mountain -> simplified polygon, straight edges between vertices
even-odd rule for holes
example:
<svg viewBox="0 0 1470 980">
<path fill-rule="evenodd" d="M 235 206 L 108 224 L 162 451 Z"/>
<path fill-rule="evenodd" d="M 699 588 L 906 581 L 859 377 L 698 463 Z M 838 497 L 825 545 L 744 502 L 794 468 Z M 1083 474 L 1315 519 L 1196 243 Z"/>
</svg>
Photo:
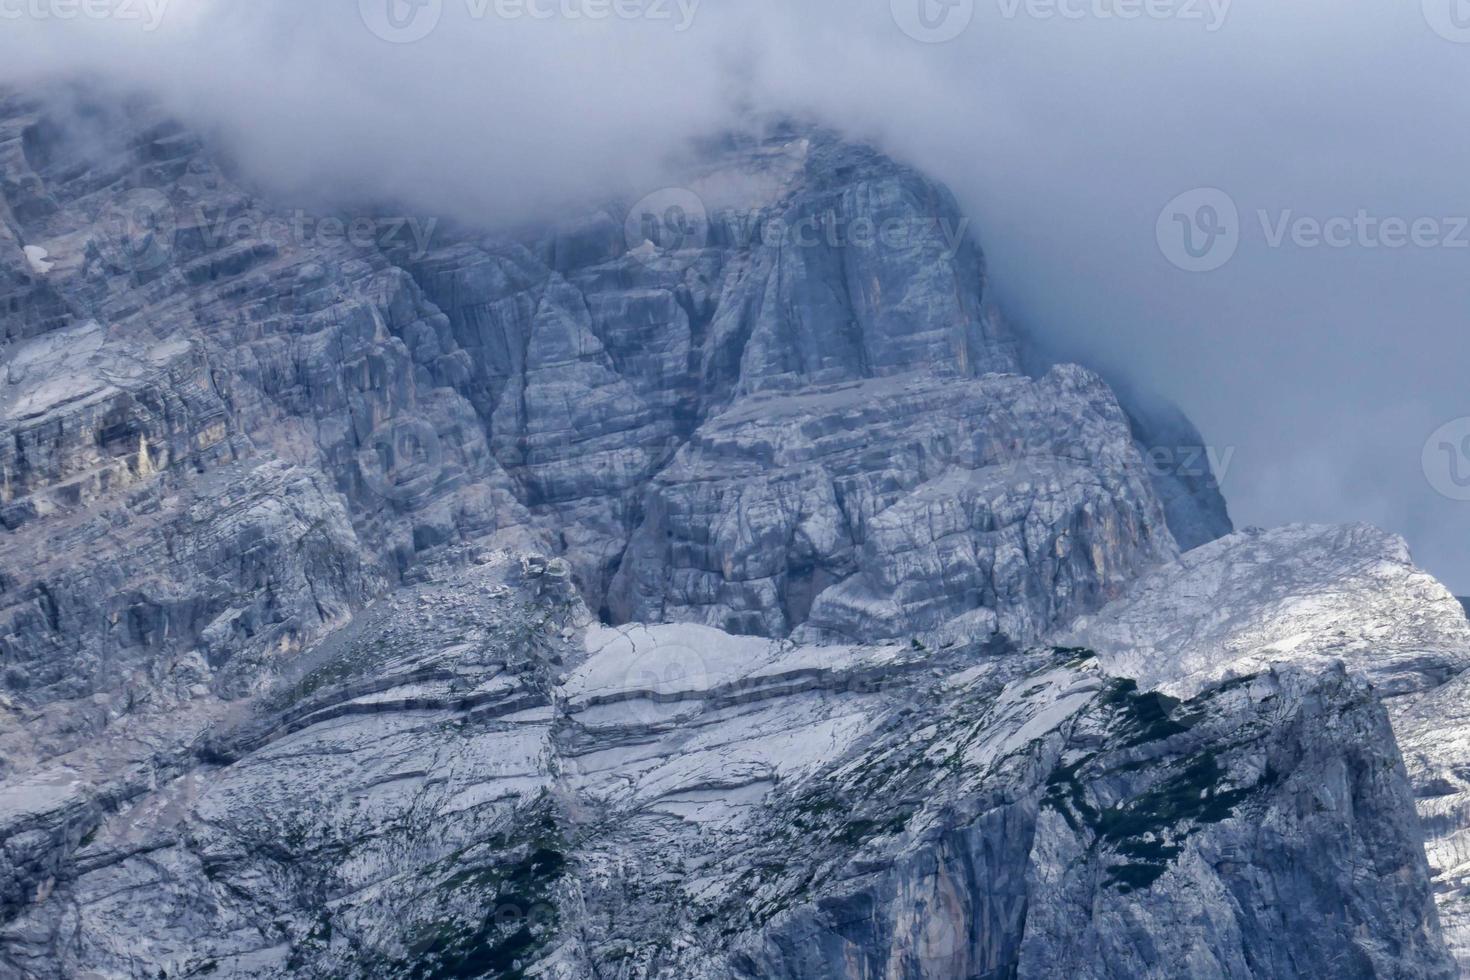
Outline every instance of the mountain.
<svg viewBox="0 0 1470 980">
<path fill-rule="evenodd" d="M 1307 667 L 1320 671 L 1342 663 L 1369 680 L 1385 703 L 1404 753 L 1423 825 L 1444 934 L 1462 969 L 1470 967 L 1470 866 L 1465 857 L 1470 831 L 1470 740 L 1467 736 L 1465 671 L 1470 665 L 1470 624 L 1460 603 L 1446 588 L 1413 566 L 1404 541 L 1369 526 L 1329 527 L 1296 526 L 1269 531 L 1252 530 L 1215 542 L 1145 576 L 1125 599 L 1072 626 L 1069 642 L 1086 642 L 1097 650 L 1105 669 L 1136 679 L 1142 688 L 1180 696 L 1266 668 Z"/>
<path fill-rule="evenodd" d="M 1200 435 L 1175 409 L 1072 364 L 1038 362 L 993 304 L 983 258 L 949 192 L 875 149 L 803 126 L 705 143 L 681 186 L 508 232 L 443 219 L 292 211 L 234 176 L 227 158 L 153 108 L 68 90 L 0 99 L 0 969 L 21 977 L 138 976 L 937 977 L 1454 976 L 1443 861 L 1425 859 L 1426 785 L 1453 777 L 1453 747 L 1420 748 L 1404 709 L 1455 685 L 1466 648 L 1433 581 L 1345 530 L 1311 567 L 1290 547 L 1243 555 L 1212 474 L 1150 462 L 1202 455 Z M 1363 599 L 1306 619 L 1311 630 L 1356 629 L 1349 641 L 1256 649 L 1284 620 L 1264 586 L 1306 579 Z M 1169 605 L 1177 576 L 1209 566 L 1219 587 L 1250 559 L 1271 568 L 1204 609 L 1245 669 L 1231 671 Z M 1389 591 L 1357 584 L 1394 560 Z"/>
</svg>

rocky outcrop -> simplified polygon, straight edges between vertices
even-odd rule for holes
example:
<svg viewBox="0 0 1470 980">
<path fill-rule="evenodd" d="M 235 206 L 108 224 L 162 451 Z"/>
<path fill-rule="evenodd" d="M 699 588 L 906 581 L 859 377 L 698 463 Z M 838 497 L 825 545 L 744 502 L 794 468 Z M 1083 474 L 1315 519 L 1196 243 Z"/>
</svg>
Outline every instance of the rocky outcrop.
<svg viewBox="0 0 1470 980">
<path fill-rule="evenodd" d="M 1235 575 L 1240 541 L 1205 544 L 1229 525 L 1211 477 L 1159 472 L 1148 450 L 1203 442 L 1189 424 L 1064 363 L 1027 375 L 1021 347 L 993 305 L 981 255 L 948 193 L 902 164 L 819 131 L 780 131 L 704 146 L 672 205 L 615 203 L 519 233 L 286 211 L 237 183 L 203 143 L 149 109 L 66 93 L 0 99 L 0 973 L 25 977 L 764 976 L 1448 976 L 1406 775 L 1373 690 L 1331 662 L 1345 656 L 1393 693 L 1423 692 L 1463 668 L 1438 592 L 1396 552 L 1353 563 L 1368 532 L 1262 553 L 1280 572 Z M 1395 705 L 1416 789 L 1452 784 L 1453 756 Z M 1170 632 L 1180 567 L 1221 592 L 1212 627 Z M 1343 588 L 1394 610 L 1417 603 L 1411 628 L 1335 627 Z M 1274 668 L 1255 640 L 1287 623 L 1334 638 L 1284 644 L 1303 664 Z M 1102 656 L 1030 645 L 1118 598 L 1084 627 Z"/>
<path fill-rule="evenodd" d="M 887 638 L 931 628 L 971 610 L 992 610 L 992 629 L 1023 641 L 1108 597 L 1141 569 L 1172 554 L 1174 547 L 1121 413 L 1101 380 L 1077 368 L 1057 368 L 1037 382 L 1010 375 L 937 385 L 907 376 L 792 395 L 747 399 L 705 426 L 652 485 L 644 519 L 612 590 L 614 615 L 631 621 L 693 620 L 736 632 L 780 636 L 805 623 L 816 636 Z"/>
<path fill-rule="evenodd" d="M 1414 565 L 1404 540 L 1368 525 L 1302 526 L 1269 531 L 1247 530 L 1186 554 L 1176 562 L 1157 568 L 1131 586 L 1124 598 L 1074 625 L 1060 641 L 1085 643 L 1097 650 L 1110 670 L 1177 695 L 1191 693 L 1210 681 L 1256 671 L 1277 661 L 1324 664 L 1339 660 L 1369 677 L 1389 697 L 1438 687 L 1470 666 L 1470 625 L 1461 606 L 1443 585 Z"/>
<path fill-rule="evenodd" d="M 1073 652 L 1020 653 L 981 646 L 795 647 L 694 626 L 608 628 L 592 625 L 562 563 L 488 554 L 470 571 L 433 572 L 308 654 L 278 686 L 216 718 L 194 764 L 112 815 L 88 820 L 76 806 L 70 853 L 36 882 L 27 909 L 0 930 L 0 963 L 24 976 L 110 975 L 389 976 L 513 975 L 706 977 L 953 976 L 1448 976 L 1405 775 L 1382 711 L 1365 684 L 1342 673 L 1269 672 L 1181 703 L 1142 692 Z M 53 771 L 34 774 L 27 785 L 51 787 L 51 807 L 77 792 Z"/>
<path fill-rule="evenodd" d="M 284 465 L 321 490 L 356 580 L 304 618 L 272 613 L 304 644 L 442 551 L 485 541 L 565 554 L 589 603 L 611 619 L 680 619 L 761 635 L 897 636 L 964 612 L 994 611 L 993 630 L 1022 641 L 1113 596 L 1126 578 L 1175 551 L 1165 517 L 1107 386 L 1072 367 L 1030 382 L 1019 376 L 1019 343 L 989 304 L 982 260 L 948 192 L 874 151 L 813 133 L 731 141 L 694 168 L 688 193 L 707 202 L 696 236 L 670 241 L 658 219 L 647 225 L 652 241 L 632 242 L 613 208 L 541 233 L 493 238 L 425 220 L 370 219 L 370 235 L 336 216 L 283 212 L 233 182 L 199 141 L 144 107 L 113 105 L 67 91 L 0 102 L 11 341 L 0 355 L 0 516 L 9 531 L 3 575 L 11 605 L 9 688 L 23 704 L 119 692 L 119 670 L 96 674 L 118 648 L 167 659 L 231 631 L 250 598 L 252 571 L 213 577 L 188 563 L 208 541 L 180 539 L 164 557 L 117 565 L 95 519 L 165 538 L 179 506 L 190 504 L 193 527 L 232 523 L 214 486 L 271 485 Z M 79 586 L 106 615 L 157 620 L 121 637 L 55 619 Z M 68 677 L 67 690 L 47 693 L 47 673 Z M 915 521 L 933 509 L 937 521 L 915 538 Z M 56 572 L 24 559 L 54 554 Z"/>
<path fill-rule="evenodd" d="M 1330 527 L 1299 526 L 1268 532 L 1250 530 L 1197 550 L 1141 579 L 1126 597 L 1070 629 L 1066 642 L 1093 643 L 1107 669 L 1138 679 L 1142 687 L 1186 694 L 1228 677 L 1250 674 L 1277 663 L 1321 671 L 1340 661 L 1369 678 L 1386 702 L 1414 786 L 1446 939 L 1463 968 L 1470 967 L 1470 905 L 1465 898 L 1470 872 L 1465 846 L 1470 837 L 1470 785 L 1464 777 L 1470 757 L 1465 724 L 1466 672 L 1470 665 L 1470 624 L 1459 601 L 1433 578 L 1414 567 L 1403 540 L 1368 526 Z"/>
<path fill-rule="evenodd" d="M 0 353 L 0 589 L 0 648 L 8 766 L 68 751 L 154 698 L 176 668 L 189 675 L 178 697 L 233 697 L 269 680 L 272 667 L 328 633 L 406 572 L 420 551 L 471 535 L 539 541 L 495 460 L 471 406 L 420 374 L 400 336 L 436 322 L 408 275 L 385 261 L 377 248 L 267 232 L 276 216 L 232 184 L 192 138 L 141 110 L 10 98 L 0 103 L 8 229 L 13 240 L 49 256 L 19 272 L 6 320 L 11 340 Z M 415 467 L 412 450 L 432 455 L 432 466 Z"/>
<path fill-rule="evenodd" d="M 1062 537 L 1079 556 L 1095 551 L 1103 565 L 1079 575 L 1076 608 L 1110 595 L 1122 572 L 1171 554 L 1174 546 L 1110 391 L 1069 367 L 1033 391 L 1020 377 L 1018 342 L 989 304 L 981 259 L 948 192 L 869 150 L 796 134 L 759 144 L 742 143 L 705 165 L 684 194 L 700 202 L 697 233 L 661 248 L 652 241 L 619 243 L 606 213 L 536 247 L 553 271 L 517 248 L 474 241 L 435 251 L 411 266 L 429 298 L 444 310 L 475 374 L 458 388 L 487 418 L 496 457 L 521 485 L 521 499 L 563 537 L 587 597 L 613 620 L 680 619 L 757 635 L 781 637 L 805 623 L 820 594 L 847 580 L 848 596 L 831 595 L 829 633 L 894 635 L 943 611 L 907 612 L 914 599 L 866 600 L 879 565 L 902 560 L 866 535 L 869 524 L 891 507 L 924 507 L 922 486 L 936 479 L 974 480 L 980 495 L 1013 478 L 984 469 L 1034 462 L 1048 493 L 1046 525 L 1026 530 L 1036 548 Z M 1025 587 L 1013 578 L 973 569 L 963 589 L 945 581 L 931 555 L 925 581 L 910 584 L 930 605 L 975 609 L 985 593 Z M 1008 616 L 1017 637 L 1034 634 L 1074 608 L 1064 601 L 1059 609 Z M 974 564 L 1003 563 L 1022 533 L 1017 528 L 1003 544 L 970 542 Z M 996 506 L 1026 509 L 1032 490 L 1028 486 Z M 1044 417 L 1007 420 L 1013 401 Z"/>
<path fill-rule="evenodd" d="M 956 799 L 925 803 L 903 829 L 888 825 L 836 875 L 838 892 L 781 914 L 753 952 L 736 956 L 743 975 L 804 977 L 844 975 L 1086 977 L 1451 975 L 1430 910 L 1428 880 L 1420 865 L 1403 766 L 1395 753 L 1377 754 L 1388 741 L 1387 721 L 1365 685 L 1338 672 L 1321 676 L 1275 671 L 1179 705 L 1075 667 L 1034 674 L 1004 689 L 993 703 L 972 699 L 964 726 L 941 713 L 938 740 L 909 739 L 920 760 L 965 771 L 971 764 L 991 776 Z M 821 789 L 844 801 L 864 798 L 864 782 L 892 780 L 893 748 L 888 746 L 843 771 L 851 790 Z M 1360 859 L 1404 884 L 1407 909 L 1386 895 L 1354 896 Z M 1335 829 L 1381 807 L 1385 823 L 1366 839 L 1344 840 Z M 861 804 L 845 826 L 868 827 Z M 1293 919 L 1299 913 L 1314 923 L 1308 936 Z"/>
</svg>

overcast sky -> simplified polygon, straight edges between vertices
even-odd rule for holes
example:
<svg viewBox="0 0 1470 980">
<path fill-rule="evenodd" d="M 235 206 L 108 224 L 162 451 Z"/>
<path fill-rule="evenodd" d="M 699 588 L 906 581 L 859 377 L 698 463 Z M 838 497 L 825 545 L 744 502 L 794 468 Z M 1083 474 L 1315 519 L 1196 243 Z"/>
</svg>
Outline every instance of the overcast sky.
<svg viewBox="0 0 1470 980">
<path fill-rule="evenodd" d="M 90 69 L 150 89 L 200 124 L 213 125 L 257 175 L 304 194 L 327 187 L 495 221 L 515 219 L 570 197 L 656 180 L 656 165 L 690 135 L 729 126 L 747 110 L 806 112 L 922 166 L 948 182 L 972 215 L 1011 319 L 1066 350 L 1128 371 L 1182 404 L 1229 465 L 1223 484 L 1238 525 L 1368 520 L 1407 536 L 1419 561 L 1461 593 L 1470 593 L 1470 501 L 1470 421 L 1470 334 L 1470 135 L 1470 3 L 1462 0 L 844 0 L 422 0 L 398 0 L 391 19 L 387 0 L 122 0 L 107 18 L 85 0 L 0 0 L 0 81 Z"/>
</svg>

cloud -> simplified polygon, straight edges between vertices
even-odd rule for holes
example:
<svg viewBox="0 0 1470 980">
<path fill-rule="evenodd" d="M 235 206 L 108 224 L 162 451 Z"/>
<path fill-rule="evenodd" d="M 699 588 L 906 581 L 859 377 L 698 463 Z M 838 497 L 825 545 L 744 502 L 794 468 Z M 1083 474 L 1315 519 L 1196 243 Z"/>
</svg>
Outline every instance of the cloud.
<svg viewBox="0 0 1470 980">
<path fill-rule="evenodd" d="M 808 113 L 857 137 L 871 138 L 948 182 L 973 215 L 1003 301 L 1015 320 L 1075 356 L 1124 371 L 1181 402 L 1216 446 L 1236 451 L 1225 488 L 1241 523 L 1370 519 L 1409 536 L 1419 558 L 1461 592 L 1470 592 L 1470 505 L 1439 493 L 1424 472 L 1425 441 L 1444 423 L 1470 414 L 1469 253 L 1450 232 L 1470 211 L 1470 145 L 1459 135 L 1470 82 L 1470 27 L 1454 17 L 1454 0 L 1386 4 L 1379 0 L 690 0 L 390 0 L 340 0 L 173 0 L 150 22 L 148 0 L 106 0 L 139 16 L 56 16 L 67 0 L 0 0 L 0 84 L 85 72 L 148 91 L 231 146 L 248 172 L 294 196 L 331 193 L 392 198 L 426 210 L 508 222 L 614 189 L 658 186 L 662 164 L 692 136 L 739 124 L 762 111 Z M 1212 243 L 1199 203 L 1168 214 L 1165 205 L 1201 188 L 1222 192 L 1236 215 L 1219 238 L 1235 250 L 1209 271 L 1185 271 L 1169 229 Z M 1433 221 L 1437 234 L 1411 238 L 1418 221 Z M 1388 234 L 1401 221 L 1410 241 Z"/>
</svg>

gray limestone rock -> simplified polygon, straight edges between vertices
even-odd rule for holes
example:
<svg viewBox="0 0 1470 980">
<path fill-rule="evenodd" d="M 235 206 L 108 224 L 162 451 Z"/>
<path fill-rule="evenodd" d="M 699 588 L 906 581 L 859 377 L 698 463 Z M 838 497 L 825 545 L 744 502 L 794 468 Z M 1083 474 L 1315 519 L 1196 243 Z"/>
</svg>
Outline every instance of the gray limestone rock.
<svg viewBox="0 0 1470 980">
<path fill-rule="evenodd" d="M 1343 527 L 1290 527 L 1272 531 L 1247 530 L 1198 549 L 1140 579 L 1119 601 L 1072 626 L 1061 641 L 1094 645 L 1108 669 L 1137 679 L 1142 686 L 1184 695 L 1229 677 L 1249 675 L 1278 663 L 1319 671 L 1341 662 L 1370 679 L 1385 702 L 1407 764 L 1422 821 L 1445 937 L 1462 968 L 1470 965 L 1470 905 L 1465 896 L 1470 874 L 1465 843 L 1470 837 L 1470 786 L 1465 777 L 1470 758 L 1465 706 L 1470 630 L 1461 602 L 1430 576 L 1414 567 L 1403 539 L 1362 525 Z"/>
<path fill-rule="evenodd" d="M 8 874 L 27 873 L 27 906 L 0 929 L 0 964 L 24 976 L 214 974 L 262 977 L 500 976 L 615 977 L 1055 976 L 1063 972 L 1092 977 L 1453 975 L 1437 926 L 1406 775 L 1381 708 L 1365 683 L 1336 672 L 1272 671 L 1177 702 L 1108 676 L 1077 651 L 1019 652 L 1001 645 L 796 646 L 689 625 L 609 628 L 593 624 L 562 563 L 495 553 L 468 570 L 435 569 L 300 658 L 278 684 L 215 715 L 190 768 L 175 770 L 111 813 L 66 779 L 71 759 L 34 771 L 6 810 Z M 69 836 L 48 868 L 31 870 L 47 846 L 26 821 L 26 810 L 70 808 Z"/>
<path fill-rule="evenodd" d="M 0 972 L 9 977 L 788 977 L 1449 975 L 1406 776 L 1374 692 L 1326 661 L 1338 654 L 1415 693 L 1462 669 L 1458 641 L 1417 648 L 1417 627 L 1282 647 L 1324 655 L 1279 671 L 1234 639 L 1303 618 L 1320 631 L 1347 613 L 1321 597 L 1387 582 L 1380 606 L 1443 635 L 1442 597 L 1394 555 L 1352 564 L 1365 531 L 1260 558 L 1281 571 L 1234 580 L 1214 633 L 1250 670 L 1223 671 L 1190 647 L 1183 703 L 1151 692 L 1170 673 L 1167 590 L 1149 570 L 1229 529 L 1212 475 L 1158 474 L 1149 447 L 1203 442 L 1188 423 L 1067 364 L 1027 377 L 1019 339 L 993 306 L 982 255 L 949 193 L 903 164 L 815 129 L 729 139 L 700 149 L 675 208 L 615 201 L 516 232 L 370 218 L 371 234 L 344 234 L 354 216 L 293 212 L 238 182 L 205 143 L 146 106 L 64 89 L 0 97 Z M 1455 750 L 1425 723 L 1401 726 L 1420 797 L 1454 785 Z M 1117 599 L 1092 625 L 1103 661 L 1028 645 Z M 1454 788 L 1440 795 L 1436 873 L 1459 842 Z M 1195 549 L 1184 567 L 1239 558 L 1227 543 Z M 1307 578 L 1326 613 L 1291 598 Z"/>
<path fill-rule="evenodd" d="M 617 618 L 634 621 L 689 620 L 753 635 L 784 635 L 805 623 L 813 634 L 849 639 L 892 637 L 927 629 L 972 609 L 994 610 L 1000 632 L 1022 642 L 1110 597 L 1143 568 L 1172 556 L 1175 547 L 1117 404 L 1099 379 L 1078 368 L 1059 368 L 1035 382 L 1012 374 L 959 382 L 904 375 L 789 395 L 748 398 L 702 428 L 652 485 L 643 521 L 613 586 L 612 609 Z"/>
</svg>

